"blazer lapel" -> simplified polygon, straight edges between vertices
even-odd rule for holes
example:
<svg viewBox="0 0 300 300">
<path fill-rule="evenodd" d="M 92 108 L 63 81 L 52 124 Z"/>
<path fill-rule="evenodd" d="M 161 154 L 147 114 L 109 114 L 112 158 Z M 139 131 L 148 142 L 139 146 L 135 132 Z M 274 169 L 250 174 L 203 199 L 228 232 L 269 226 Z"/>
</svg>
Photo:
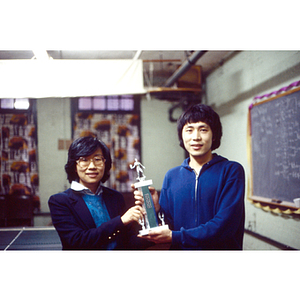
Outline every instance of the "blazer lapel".
<svg viewBox="0 0 300 300">
<path fill-rule="evenodd" d="M 81 197 L 79 193 L 73 192 L 71 189 L 70 192 L 70 203 L 73 210 L 78 219 L 80 219 L 82 223 L 89 228 L 95 228 L 96 226 L 92 216 L 82 197 Z"/>
<path fill-rule="evenodd" d="M 121 215 L 126 212 L 125 207 L 122 207 L 122 202 L 118 200 L 117 195 L 116 193 L 112 193 L 111 191 L 104 187 L 103 188 L 103 193 L 102 195 L 107 209 L 111 219 L 119 215 Z"/>
</svg>

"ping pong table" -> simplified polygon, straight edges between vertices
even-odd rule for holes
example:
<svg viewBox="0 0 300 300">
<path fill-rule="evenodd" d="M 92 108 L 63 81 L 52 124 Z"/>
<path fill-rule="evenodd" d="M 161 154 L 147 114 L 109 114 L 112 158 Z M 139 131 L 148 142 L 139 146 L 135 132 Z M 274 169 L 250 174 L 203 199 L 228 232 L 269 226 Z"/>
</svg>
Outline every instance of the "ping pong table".
<svg viewBox="0 0 300 300">
<path fill-rule="evenodd" d="M 6 251 L 9 250 L 61 250 L 62 246 L 58 235 L 54 227 L 50 226 L 45 227 L 30 227 L 8 228 L 0 228 L 0 250 Z"/>
</svg>

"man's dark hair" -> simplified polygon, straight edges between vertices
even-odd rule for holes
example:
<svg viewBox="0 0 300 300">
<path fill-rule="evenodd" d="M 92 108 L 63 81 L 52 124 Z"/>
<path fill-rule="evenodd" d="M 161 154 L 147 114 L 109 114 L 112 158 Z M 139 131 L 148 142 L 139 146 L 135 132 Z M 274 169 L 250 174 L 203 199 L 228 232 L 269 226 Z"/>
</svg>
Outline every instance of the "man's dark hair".
<svg viewBox="0 0 300 300">
<path fill-rule="evenodd" d="M 211 129 L 213 134 L 213 138 L 211 150 L 215 150 L 219 147 L 221 143 L 222 131 L 222 127 L 219 116 L 211 107 L 203 104 L 197 104 L 188 108 L 179 118 L 177 122 L 177 126 L 178 136 L 180 142 L 180 146 L 185 150 L 184 144 L 182 138 L 182 132 L 183 128 L 186 124 L 191 123 L 203 122 L 209 125 Z"/>
<path fill-rule="evenodd" d="M 79 179 L 76 169 L 77 160 L 82 157 L 88 156 L 94 153 L 97 149 L 101 149 L 104 157 L 106 161 L 105 162 L 105 169 L 103 177 L 100 182 L 105 182 L 109 179 L 110 175 L 111 164 L 112 164 L 110 152 L 108 148 L 102 141 L 96 138 L 88 136 L 90 137 L 82 137 L 75 140 L 71 145 L 68 152 L 68 160 L 65 166 L 65 170 L 67 174 L 67 178 L 70 183 L 73 181 L 78 181 Z"/>
</svg>

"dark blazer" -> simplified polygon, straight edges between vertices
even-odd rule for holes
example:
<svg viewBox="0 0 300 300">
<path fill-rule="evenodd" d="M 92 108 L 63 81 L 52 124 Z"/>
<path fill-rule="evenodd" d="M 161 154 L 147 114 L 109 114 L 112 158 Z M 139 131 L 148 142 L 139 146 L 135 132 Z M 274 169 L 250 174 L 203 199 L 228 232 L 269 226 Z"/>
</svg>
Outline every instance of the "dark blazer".
<svg viewBox="0 0 300 300">
<path fill-rule="evenodd" d="M 121 220 L 121 216 L 126 212 L 125 202 L 123 196 L 118 192 L 103 186 L 103 193 L 102 195 L 111 219 L 110 221 L 104 223 L 97 228 L 91 214 L 82 197 L 80 192 L 69 189 L 61 193 L 50 196 L 48 203 L 50 210 L 53 224 L 57 231 L 62 242 L 63 250 L 80 249 L 80 250 L 97 249 L 105 249 L 109 242 L 116 241 L 117 245 L 116 249 L 144 249 L 153 245 L 137 237 L 138 233 L 134 224 L 125 226 Z"/>
</svg>

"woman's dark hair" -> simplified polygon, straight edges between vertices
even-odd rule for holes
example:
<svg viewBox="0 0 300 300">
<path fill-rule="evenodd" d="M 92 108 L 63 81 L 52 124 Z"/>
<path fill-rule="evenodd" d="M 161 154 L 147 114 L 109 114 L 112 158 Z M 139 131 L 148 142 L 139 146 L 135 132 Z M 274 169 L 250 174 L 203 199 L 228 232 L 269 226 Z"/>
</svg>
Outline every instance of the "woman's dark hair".
<svg viewBox="0 0 300 300">
<path fill-rule="evenodd" d="M 96 138 L 88 136 L 90 137 L 82 137 L 75 140 L 71 145 L 68 152 L 68 160 L 65 166 L 65 170 L 67 174 L 67 178 L 70 183 L 73 181 L 78 181 L 79 179 L 76 169 L 77 160 L 81 157 L 89 156 L 94 153 L 97 149 L 101 149 L 102 152 L 105 159 L 105 169 L 103 177 L 100 182 L 105 182 L 109 179 L 110 175 L 111 164 L 112 164 L 110 152 L 108 148 L 102 141 Z"/>
<path fill-rule="evenodd" d="M 188 108 L 179 118 L 177 122 L 177 127 L 178 137 L 180 142 L 180 146 L 185 150 L 184 144 L 182 138 L 182 132 L 183 128 L 186 124 L 191 123 L 203 122 L 209 125 L 212 131 L 213 135 L 213 140 L 211 150 L 215 150 L 219 147 L 221 143 L 222 131 L 222 127 L 219 116 L 211 107 L 203 104 L 197 104 Z"/>
</svg>

